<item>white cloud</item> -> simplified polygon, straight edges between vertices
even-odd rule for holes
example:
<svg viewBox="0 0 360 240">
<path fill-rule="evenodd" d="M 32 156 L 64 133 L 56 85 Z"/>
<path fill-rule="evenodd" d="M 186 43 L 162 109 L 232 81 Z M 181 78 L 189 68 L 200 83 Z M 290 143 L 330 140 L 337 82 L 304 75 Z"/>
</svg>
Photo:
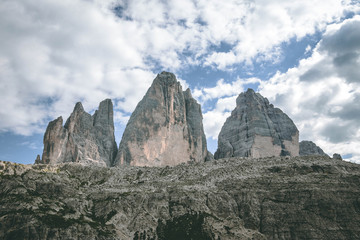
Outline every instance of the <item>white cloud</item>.
<svg viewBox="0 0 360 240">
<path fill-rule="evenodd" d="M 234 96 L 239 94 L 239 93 L 244 91 L 244 85 L 250 84 L 251 83 L 255 84 L 260 82 L 260 79 L 256 78 L 252 78 L 244 79 L 238 78 L 238 79 L 232 82 L 227 82 L 226 83 L 224 79 L 217 80 L 216 86 L 212 87 L 204 88 L 195 88 L 193 95 L 199 102 L 203 103 L 208 100 L 221 98 L 227 96 Z"/>
<path fill-rule="evenodd" d="M 328 23 L 339 21 L 347 11 L 358 11 L 359 6 L 349 0 L 344 1 L 334 0 L 318 0 L 310 2 L 299 0 L 289 2 L 276 0 L 270 1 L 264 1 L 232 0 L 224 2 L 213 0 L 198 0 L 194 1 L 172 0 L 168 1 L 150 0 L 144 1 L 139 0 L 135 1 L 118 1 L 121 11 L 120 15 L 124 20 L 130 19 L 137 24 L 137 32 L 134 34 L 147 41 L 142 45 L 143 52 L 151 56 L 162 65 L 171 65 L 172 70 L 179 69 L 188 64 L 197 63 L 215 67 L 223 70 L 228 69 L 234 64 L 244 62 L 251 64 L 254 59 L 266 61 L 277 59 L 281 53 L 279 45 L 293 38 L 300 39 L 318 30 L 323 31 Z M 232 47 L 224 52 L 208 47 L 221 45 L 223 42 Z M 191 52 L 191 57 L 183 57 L 183 52 Z"/>
<path fill-rule="evenodd" d="M 318 30 L 324 29 L 328 23 L 339 20 L 347 9 L 355 9 L 356 5 L 350 6 L 350 0 L 282 1 L 277 0 L 267 1 L 231 0 L 227 1 L 205 0 L 171 0 L 167 1 L 155 0 L 109 0 L 19 1 L 3 0 L 0 6 L 0 33 L 2 41 L 0 48 L 0 96 L 3 103 L 0 109 L 0 131 L 12 131 L 19 134 L 30 135 L 35 132 L 43 132 L 48 121 L 60 115 L 67 117 L 71 112 L 75 102 L 82 101 L 87 112 L 94 109 L 102 99 L 111 98 L 115 100 L 115 110 L 124 114 L 117 113 L 116 120 L 123 123 L 145 93 L 155 75 L 154 70 L 163 69 L 178 72 L 190 65 L 205 66 L 228 69 L 234 64 L 244 62 L 250 65 L 255 58 L 259 61 L 275 60 L 281 53 L 279 45 L 294 37 L 299 39 Z M 244 84 L 260 82 L 255 79 L 237 79 L 234 83 L 219 80 L 215 88 L 195 88 L 194 95 L 201 102 L 218 99 L 217 104 L 213 111 L 204 113 L 204 123 L 207 134 L 215 138 L 230 109 L 223 103 L 232 99 L 240 92 L 244 90 Z M 286 78 L 297 79 L 300 70 L 288 70 L 287 75 L 277 74 L 262 90 L 274 88 L 279 95 L 291 90 L 295 99 L 303 98 Z M 314 62 L 325 65 L 330 64 L 319 49 L 311 59 L 300 63 L 310 69 Z M 331 79 L 333 86 L 343 86 L 343 76 L 346 72 L 338 71 L 338 78 Z M 218 49 L 223 42 L 231 47 L 223 53 Z M 332 112 L 342 107 L 333 104 Z M 301 110 L 298 104 L 292 111 Z M 314 73 L 326 75 L 327 71 L 319 72 Z M 182 81 L 185 89 L 186 81 Z M 341 101 L 351 101 L 345 98 Z M 113 12 L 117 8 L 117 15 Z M 279 101 L 280 97 L 273 98 Z"/>
<path fill-rule="evenodd" d="M 307 46 L 305 50 L 305 54 L 309 53 L 309 51 L 310 53 L 312 49 L 310 45 L 307 45 Z"/>
<path fill-rule="evenodd" d="M 216 140 L 220 131 L 222 126 L 223 126 L 225 121 L 230 115 L 231 111 L 235 108 L 236 104 L 236 97 L 238 96 L 232 96 L 230 97 L 226 97 L 218 99 L 215 108 L 211 110 L 204 113 L 203 116 L 204 130 L 207 137 Z"/>
<path fill-rule="evenodd" d="M 300 39 L 318 30 L 323 31 L 328 23 L 339 21 L 347 10 L 358 11 L 359 6 L 349 5 L 351 1 L 340 1 L 336 0 L 326 1 L 319 0 L 315 1 L 304 1 L 300 0 L 294 1 L 250 1 L 243 5 L 235 3 L 231 12 L 238 13 L 234 15 L 231 14 L 221 21 L 222 26 L 217 28 L 219 35 L 226 35 L 222 40 L 235 45 L 230 51 L 221 53 L 217 52 L 212 53 L 206 60 L 205 65 L 214 65 L 222 70 L 234 64 L 241 62 L 246 62 L 250 64 L 253 58 L 263 58 L 263 60 L 271 60 L 276 59 L 281 53 L 278 47 L 282 42 L 286 42 L 293 38 Z M 223 8 L 218 6 L 219 9 L 213 9 L 214 12 L 221 12 Z M 228 33 L 223 33 L 220 28 L 228 30 Z M 209 27 L 210 33 L 214 28 Z M 218 21 L 215 17 L 213 21 Z"/>
<path fill-rule="evenodd" d="M 95 109 L 99 102 L 106 98 L 123 98 L 122 110 L 129 112 L 133 110 L 137 102 L 144 94 L 155 75 L 143 61 L 144 57 L 141 51 L 141 42 L 136 34 L 136 28 L 126 22 L 119 22 L 115 16 L 107 10 L 99 10 L 98 5 L 85 1 L 63 1 L 59 2 L 41 1 L 34 2 L 28 1 L 3 1 L 0 7 L 0 29 L 2 40 L 0 55 L 0 93 L 3 106 L 0 110 L 0 131 L 6 131 L 10 130 L 19 134 L 29 135 L 35 132 L 43 132 L 48 120 L 62 115 L 66 118 L 77 101 L 82 101 L 87 110 Z"/>
<path fill-rule="evenodd" d="M 117 110 L 114 114 L 114 121 L 119 123 L 125 126 L 127 123 L 130 117 L 130 116 L 125 114 L 118 111 Z"/>
</svg>

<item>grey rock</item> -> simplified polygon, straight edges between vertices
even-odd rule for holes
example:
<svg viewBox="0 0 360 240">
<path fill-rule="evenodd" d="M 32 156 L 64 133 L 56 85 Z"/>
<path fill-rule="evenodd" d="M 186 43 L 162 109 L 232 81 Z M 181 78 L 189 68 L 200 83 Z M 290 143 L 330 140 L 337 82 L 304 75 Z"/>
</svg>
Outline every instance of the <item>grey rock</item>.
<svg viewBox="0 0 360 240">
<path fill-rule="evenodd" d="M 323 156 L 313 156 L 291 157 L 286 156 L 257 159 L 247 158 L 224 159 L 202 163 L 182 164 L 172 167 L 142 167 L 124 166 L 113 168 L 68 163 L 55 165 L 24 165 L 0 161 L 0 239 L 102 239 L 250 239 L 360 239 L 360 165 L 344 161 L 340 161 Z"/>
<path fill-rule="evenodd" d="M 343 160 L 341 155 L 337 153 L 334 153 L 333 155 L 333 159 L 339 160 Z"/>
<path fill-rule="evenodd" d="M 328 156 L 321 148 L 311 141 L 304 141 L 306 140 L 299 142 L 299 155 L 302 156 L 313 155 Z"/>
<path fill-rule="evenodd" d="M 210 152 L 208 150 L 208 153 L 205 159 L 205 163 L 206 162 L 214 160 L 214 155 Z"/>
<path fill-rule="evenodd" d="M 55 164 L 65 162 L 64 152 L 66 151 L 66 146 L 68 138 L 68 131 L 63 126 L 63 120 L 61 116 L 56 119 L 50 122 L 47 127 L 43 140 L 44 146 L 41 163 L 46 164 Z M 38 163 L 40 162 L 35 162 Z"/>
<path fill-rule="evenodd" d="M 79 162 L 85 164 L 94 164 L 108 166 L 112 166 L 117 153 L 117 147 L 114 135 L 113 106 L 110 99 L 106 99 L 100 103 L 99 108 L 92 116 L 84 111 L 82 104 L 79 101 L 75 106 L 71 115 L 67 120 L 64 126 L 62 116 L 49 123 L 44 136 L 44 148 L 41 162 L 37 161 L 34 163 L 53 164 L 68 162 Z"/>
<path fill-rule="evenodd" d="M 41 164 L 42 162 L 41 163 L 41 159 L 40 155 L 37 155 L 36 159 L 35 160 L 35 164 Z"/>
<path fill-rule="evenodd" d="M 175 165 L 185 162 L 192 161 L 198 161 L 202 162 L 206 159 L 211 159 L 211 155 L 208 154 L 205 134 L 203 129 L 201 107 L 192 96 L 189 89 L 183 92 L 180 84 L 173 73 L 163 72 L 157 75 L 152 84 L 143 98 L 138 104 L 131 116 L 123 134 L 116 160 L 116 165 L 154 166 Z"/>
<path fill-rule="evenodd" d="M 291 119 L 279 109 L 274 107 L 266 98 L 262 97 L 259 93 L 255 93 L 252 89 L 248 89 L 246 93 L 241 93 L 236 100 L 236 108 L 232 111 L 231 115 L 224 124 L 220 132 L 218 139 L 218 148 L 215 154 L 215 159 L 227 157 L 254 157 L 285 156 L 295 156 L 299 155 L 299 133 L 297 128 Z"/>
</svg>

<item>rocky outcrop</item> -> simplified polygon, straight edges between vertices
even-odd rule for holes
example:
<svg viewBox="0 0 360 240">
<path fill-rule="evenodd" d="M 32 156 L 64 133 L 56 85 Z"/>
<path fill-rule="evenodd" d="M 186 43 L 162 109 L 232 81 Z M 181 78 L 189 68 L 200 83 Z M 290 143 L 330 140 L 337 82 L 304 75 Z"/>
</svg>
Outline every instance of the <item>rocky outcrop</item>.
<svg viewBox="0 0 360 240">
<path fill-rule="evenodd" d="M 324 156 L 328 156 L 321 148 L 311 141 L 301 141 L 299 144 L 299 154 L 300 156 L 317 155 Z"/>
<path fill-rule="evenodd" d="M 84 111 L 82 104 L 78 101 L 71 115 L 67 120 L 64 126 L 62 116 L 49 123 L 44 136 L 44 148 L 41 160 L 37 159 L 35 163 L 54 164 L 68 162 L 78 162 L 86 164 L 94 164 L 108 166 L 112 166 L 117 152 L 117 147 L 114 135 L 113 108 L 112 102 L 109 98 L 100 103 L 99 108 L 92 117 L 89 113 Z"/>
<path fill-rule="evenodd" d="M 333 155 L 333 159 L 338 160 L 343 160 L 341 155 L 337 153 L 334 153 Z"/>
<path fill-rule="evenodd" d="M 37 156 L 35 160 L 35 164 L 41 164 L 42 163 L 40 155 L 37 155 Z"/>
<path fill-rule="evenodd" d="M 321 156 L 292 157 L 278 157 L 255 159 L 244 158 L 224 159 L 204 163 L 182 164 L 172 167 L 140 167 L 122 166 L 118 168 L 109 168 L 90 165 L 86 166 L 69 163 L 57 165 L 24 165 L 0 161 L 0 239 L 50 239 L 123 239 L 200 239 L 335 239 L 360 239 L 360 165 Z"/>
<path fill-rule="evenodd" d="M 248 89 L 246 93 L 241 93 L 236 100 L 236 108 L 232 111 L 231 115 L 224 124 L 220 132 L 218 139 L 218 148 L 215 154 L 215 159 L 227 157 L 254 157 L 252 158 L 275 156 L 299 156 L 299 133 L 297 128 L 291 119 L 279 109 L 274 107 L 266 98 L 262 97 L 259 93 L 255 93 L 252 89 Z"/>
<path fill-rule="evenodd" d="M 116 160 L 116 165 L 120 165 L 124 164 L 138 166 L 161 166 L 168 165 L 173 166 L 184 162 L 193 161 L 204 162 L 208 157 L 206 141 L 203 129 L 201 107 L 192 97 L 189 89 L 183 92 L 180 84 L 173 73 L 161 72 L 155 79 L 144 97 L 138 104 L 131 116 L 123 134 Z"/>
</svg>

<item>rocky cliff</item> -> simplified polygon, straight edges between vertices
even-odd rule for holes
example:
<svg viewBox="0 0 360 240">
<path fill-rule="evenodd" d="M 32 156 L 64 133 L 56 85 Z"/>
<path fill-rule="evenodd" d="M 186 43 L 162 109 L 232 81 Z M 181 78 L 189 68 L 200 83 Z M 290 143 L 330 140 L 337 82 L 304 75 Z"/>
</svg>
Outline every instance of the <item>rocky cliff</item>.
<svg viewBox="0 0 360 240">
<path fill-rule="evenodd" d="M 126 127 L 121 141 L 116 159 L 116 165 L 120 165 L 125 164 L 139 166 L 161 166 L 168 165 L 173 166 L 184 162 L 193 161 L 203 162 L 210 157 L 207 150 L 206 138 L 203 131 L 201 107 L 192 97 L 189 89 L 183 92 L 180 84 L 173 73 L 161 72 L 155 79 L 142 100 L 141 100 L 132 114 Z"/>
<path fill-rule="evenodd" d="M 299 144 L 299 155 L 302 156 L 313 155 L 328 156 L 321 148 L 311 141 L 301 141 Z"/>
<path fill-rule="evenodd" d="M 70 163 L 55 165 L 22 165 L 0 161 L 0 239 L 51 239 L 185 239 L 237 239 L 360 239 L 360 165 L 319 156 L 307 157 L 277 157 L 257 159 L 247 158 L 224 159 L 203 163 L 183 164 L 173 167 L 144 167 L 122 166 L 118 168 L 111 168 Z"/>
<path fill-rule="evenodd" d="M 77 103 L 71 115 L 67 120 L 64 126 L 62 116 L 49 123 L 44 136 L 44 148 L 41 161 L 38 157 L 35 163 L 54 164 L 68 162 L 80 162 L 86 164 L 94 164 L 106 166 L 112 166 L 117 152 L 117 147 L 114 135 L 113 106 L 110 99 L 106 99 L 100 103 L 98 110 L 97 110 L 92 117 L 89 113 L 85 112 L 81 103 Z"/>
<path fill-rule="evenodd" d="M 262 97 L 259 93 L 255 93 L 252 89 L 248 89 L 246 93 L 241 93 L 236 100 L 236 108 L 232 111 L 231 115 L 224 124 L 220 132 L 218 139 L 218 148 L 215 154 L 215 159 L 227 157 L 252 157 L 256 158 L 260 157 L 279 156 L 299 156 L 299 133 L 297 128 L 291 119 L 279 109 L 274 107 L 266 98 Z"/>
</svg>

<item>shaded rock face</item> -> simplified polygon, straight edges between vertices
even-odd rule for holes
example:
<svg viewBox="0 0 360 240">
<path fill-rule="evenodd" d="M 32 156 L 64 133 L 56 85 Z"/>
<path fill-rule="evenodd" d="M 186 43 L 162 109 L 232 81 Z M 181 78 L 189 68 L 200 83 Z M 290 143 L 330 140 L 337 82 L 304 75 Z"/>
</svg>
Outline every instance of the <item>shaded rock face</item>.
<svg viewBox="0 0 360 240">
<path fill-rule="evenodd" d="M 299 154 L 300 156 L 317 155 L 324 156 L 328 156 L 321 148 L 311 141 L 301 141 L 299 144 Z"/>
<path fill-rule="evenodd" d="M 175 239 L 233 239 L 330 239 L 360 239 L 360 165 L 321 156 L 291 157 L 273 157 L 254 160 L 246 158 L 223 159 L 204 163 L 182 164 L 172 167 L 159 167 L 155 168 L 126 166 L 112 168 L 68 163 L 57 165 L 23 165 L 0 161 L 0 239 L 8 240 L 19 239 L 27 240 L 34 239 L 115 239 L 158 239 L 162 240 Z"/>
<path fill-rule="evenodd" d="M 337 153 L 334 153 L 333 155 L 333 159 L 339 160 L 343 160 L 341 155 Z"/>
<path fill-rule="evenodd" d="M 68 162 L 78 162 L 86 164 L 97 164 L 107 166 L 112 166 L 117 153 L 117 147 L 114 135 L 113 108 L 112 102 L 109 98 L 100 103 L 99 108 L 92 117 L 89 113 L 85 112 L 81 103 L 77 103 L 71 115 L 67 120 L 64 126 L 62 116 L 49 123 L 44 136 L 44 148 L 41 160 L 37 159 L 35 163 L 54 164 Z"/>
<path fill-rule="evenodd" d="M 37 155 L 37 156 L 35 160 L 35 164 L 41 164 L 42 163 L 40 155 Z"/>
<path fill-rule="evenodd" d="M 252 89 L 248 89 L 248 91 L 239 95 L 236 101 L 236 108 L 232 111 L 231 115 L 226 121 L 220 132 L 218 139 L 218 148 L 215 154 L 215 159 L 227 157 L 254 157 L 252 158 L 275 156 L 299 156 L 299 133 L 297 128 L 291 119 L 279 109 L 274 107 L 266 98 L 262 97 L 259 93 L 255 93 Z"/>
<path fill-rule="evenodd" d="M 155 79 L 144 97 L 138 104 L 131 116 L 124 132 L 116 159 L 116 165 L 126 164 L 138 166 L 153 166 L 176 165 L 180 163 L 191 161 L 205 161 L 208 157 L 206 141 L 203 129 L 201 107 L 192 97 L 189 89 L 183 92 L 180 84 L 173 73 L 161 72 Z"/>
</svg>

